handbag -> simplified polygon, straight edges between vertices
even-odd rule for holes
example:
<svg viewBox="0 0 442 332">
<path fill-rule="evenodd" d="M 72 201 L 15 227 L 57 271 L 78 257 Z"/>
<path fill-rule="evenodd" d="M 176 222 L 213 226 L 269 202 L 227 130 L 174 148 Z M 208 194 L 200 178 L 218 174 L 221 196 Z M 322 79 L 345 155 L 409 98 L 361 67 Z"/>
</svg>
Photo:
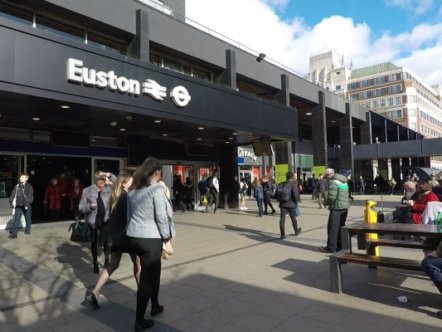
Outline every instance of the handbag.
<svg viewBox="0 0 442 332">
<path fill-rule="evenodd" d="M 299 207 L 296 207 L 294 211 L 294 213 L 295 217 L 301 216 L 300 215 L 300 211 Z"/>
<path fill-rule="evenodd" d="M 86 222 L 78 221 L 74 223 L 73 223 L 69 226 L 68 231 L 72 231 L 71 232 L 70 240 L 74 242 L 90 242 L 92 239 L 92 231 L 91 226 Z"/>
</svg>

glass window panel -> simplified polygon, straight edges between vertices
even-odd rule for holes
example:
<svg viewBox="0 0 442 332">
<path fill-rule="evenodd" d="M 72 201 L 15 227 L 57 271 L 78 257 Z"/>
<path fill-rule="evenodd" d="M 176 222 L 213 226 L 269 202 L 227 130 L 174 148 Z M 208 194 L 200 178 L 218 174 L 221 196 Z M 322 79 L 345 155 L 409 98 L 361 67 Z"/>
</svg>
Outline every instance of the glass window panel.
<svg viewBox="0 0 442 332">
<path fill-rule="evenodd" d="M 32 25 L 33 19 L 33 13 L 32 11 L 19 8 L 4 3 L 0 3 L 0 16 L 30 25 Z"/>
<path fill-rule="evenodd" d="M 36 27 L 54 34 L 60 36 L 78 41 L 84 42 L 85 38 L 85 33 L 83 29 L 78 28 L 70 26 L 63 22 L 63 23 L 53 19 L 37 14 L 36 19 Z"/>
</svg>

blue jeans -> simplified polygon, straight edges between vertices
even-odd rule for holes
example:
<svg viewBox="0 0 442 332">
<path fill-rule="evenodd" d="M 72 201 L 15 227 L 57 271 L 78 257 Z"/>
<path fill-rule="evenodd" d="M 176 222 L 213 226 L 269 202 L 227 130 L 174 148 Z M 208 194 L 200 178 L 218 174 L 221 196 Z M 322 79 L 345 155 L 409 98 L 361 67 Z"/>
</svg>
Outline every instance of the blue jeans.
<svg viewBox="0 0 442 332">
<path fill-rule="evenodd" d="M 20 221 L 23 214 L 25 217 L 26 222 L 25 233 L 30 235 L 32 219 L 31 221 L 32 215 L 32 207 L 30 206 L 26 208 L 22 206 L 18 207 L 15 207 L 15 212 L 13 224 L 9 231 L 14 237 L 17 233 L 20 225 Z"/>
<path fill-rule="evenodd" d="M 256 198 L 259 214 L 259 216 L 263 216 L 263 198 Z"/>
<path fill-rule="evenodd" d="M 438 257 L 426 257 L 421 263 L 421 265 L 426 274 L 429 276 L 436 286 L 441 294 L 442 294 L 442 258 Z"/>
</svg>

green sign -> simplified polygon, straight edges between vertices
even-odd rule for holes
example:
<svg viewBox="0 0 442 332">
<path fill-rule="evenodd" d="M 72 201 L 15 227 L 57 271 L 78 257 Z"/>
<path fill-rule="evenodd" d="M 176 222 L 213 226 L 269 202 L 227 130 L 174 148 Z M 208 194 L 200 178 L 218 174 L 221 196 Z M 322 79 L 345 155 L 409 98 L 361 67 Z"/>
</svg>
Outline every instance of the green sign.
<svg viewBox="0 0 442 332">
<path fill-rule="evenodd" d="M 280 165 L 275 165 L 275 183 L 280 184 L 278 183 L 282 183 L 286 181 L 286 174 L 289 170 L 289 165 L 287 164 L 278 164 Z"/>
<path fill-rule="evenodd" d="M 313 166 L 312 171 L 312 173 L 315 175 L 316 179 L 317 177 L 318 179 L 321 174 L 324 175 L 326 167 L 324 166 Z"/>
</svg>

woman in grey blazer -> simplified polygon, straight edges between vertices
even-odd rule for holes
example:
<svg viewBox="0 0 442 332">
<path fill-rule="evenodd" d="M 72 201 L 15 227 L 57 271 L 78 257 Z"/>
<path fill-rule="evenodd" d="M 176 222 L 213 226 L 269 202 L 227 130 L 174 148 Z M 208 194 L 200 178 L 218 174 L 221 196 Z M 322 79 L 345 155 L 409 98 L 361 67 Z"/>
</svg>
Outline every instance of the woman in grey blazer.
<svg viewBox="0 0 442 332">
<path fill-rule="evenodd" d="M 91 245 L 91 249 L 93 261 L 93 273 L 99 273 L 98 260 L 98 249 L 100 244 L 101 230 L 104 223 L 106 223 L 109 217 L 109 201 L 111 194 L 111 187 L 116 178 L 114 174 L 99 171 L 95 173 L 95 184 L 88 187 L 84 188 L 82 196 L 79 205 L 79 209 L 85 216 L 86 221 L 90 224 L 93 230 L 93 235 Z M 108 248 L 104 248 L 107 257 L 105 257 L 105 265 L 107 265 L 110 251 Z"/>
<path fill-rule="evenodd" d="M 162 249 L 169 254 L 173 253 L 171 239 L 174 233 L 173 224 L 169 222 L 168 207 L 168 202 L 163 188 L 159 182 L 161 178 L 161 165 L 156 158 L 147 158 L 134 174 L 132 190 L 128 194 L 128 225 L 126 233 L 126 238 L 128 251 L 140 257 L 141 265 L 140 281 L 137 293 L 136 318 L 134 327 L 135 331 L 141 331 L 154 325 L 154 321 L 150 319 L 145 319 L 144 316 L 150 297 L 152 302 L 151 317 L 160 314 L 165 308 L 159 304 L 158 298 L 160 283 Z"/>
</svg>

